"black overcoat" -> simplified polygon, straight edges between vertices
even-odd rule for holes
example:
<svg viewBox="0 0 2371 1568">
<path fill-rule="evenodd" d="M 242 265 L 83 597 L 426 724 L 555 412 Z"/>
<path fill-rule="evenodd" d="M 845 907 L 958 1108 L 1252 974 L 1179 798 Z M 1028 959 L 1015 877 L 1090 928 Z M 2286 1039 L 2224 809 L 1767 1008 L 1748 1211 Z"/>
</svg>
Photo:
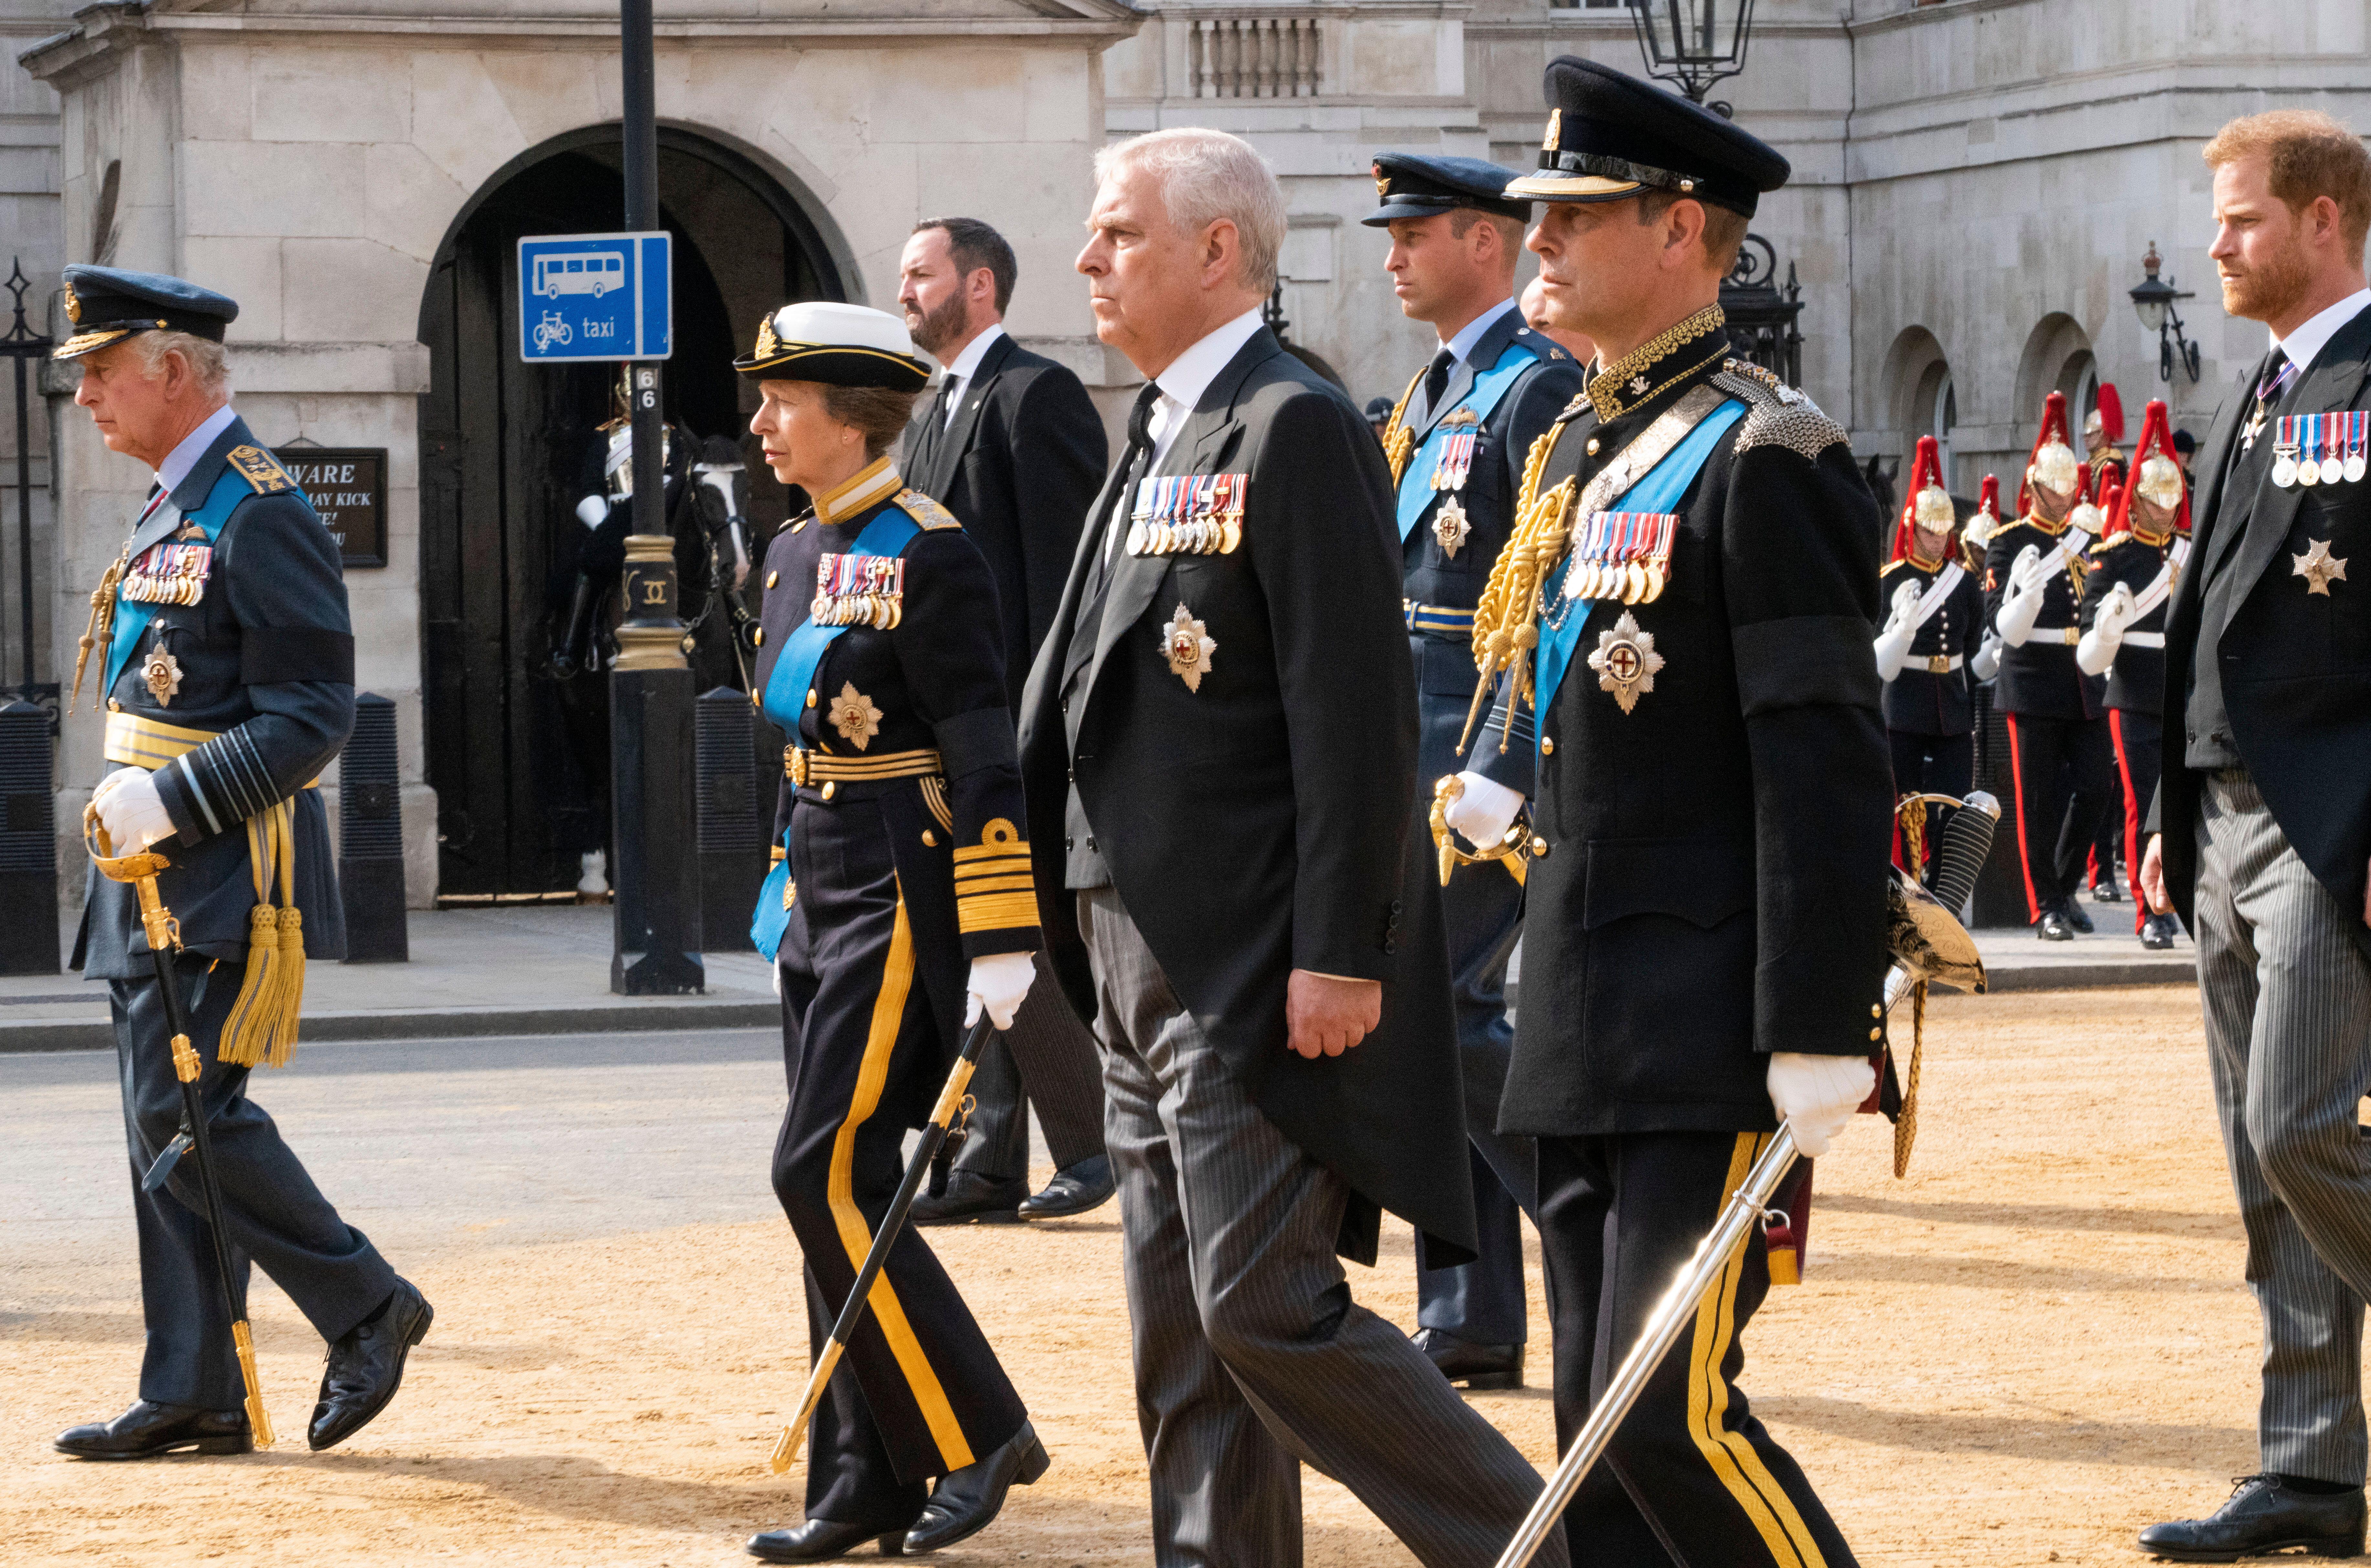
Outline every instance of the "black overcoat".
<svg viewBox="0 0 2371 1568">
<path fill-rule="evenodd" d="M 2181 764 L 2188 691 L 2203 631 L 2205 598 L 2222 574 L 2235 573 L 2231 611 L 2214 640 L 2234 743 L 2290 845 L 2345 910 L 2362 909 L 2371 849 L 2371 482 L 2277 488 L 2265 477 L 2250 498 L 2226 492 L 2240 424 L 2250 404 L 2252 366 L 2226 395 L 2200 457 L 2201 493 L 2190 566 L 2176 589 L 2168 622 L 2165 688 L 2166 759 L 2149 829 L 2162 832 L 2167 887 L 2185 922 L 2192 925 L 2198 777 Z M 2277 416 L 2371 408 L 2371 310 L 2339 329 L 2274 410 Z M 2331 581 L 2327 594 L 2315 594 L 2296 567 L 2318 539 L 2363 579 Z M 2358 947 L 2371 956 L 2371 927 L 2352 931 Z"/>
<path fill-rule="evenodd" d="M 1081 1018 L 1096 1016 L 1096 993 L 1064 872 L 1064 814 L 1070 770 L 1119 894 L 1179 997 L 1283 1133 L 1343 1177 L 1357 1195 L 1340 1241 L 1347 1256 L 1372 1260 L 1380 1205 L 1444 1240 L 1454 1262 L 1472 1251 L 1474 1212 L 1461 1096 L 1445 948 L 1427 847 L 1410 845 L 1417 722 L 1384 459 L 1359 409 L 1259 329 L 1210 384 L 1155 474 L 1248 474 L 1242 546 L 1232 554 L 1114 557 L 1095 643 L 1072 672 L 1071 645 L 1096 550 L 1090 532 L 1023 698 L 1022 759 L 1048 954 Z M 1286 1048 L 1285 993 L 1293 968 L 1384 983 L 1381 1026 L 1342 1057 L 1306 1060 Z M 1183 605 L 1217 644 L 1197 690 L 1169 669 L 1163 631 Z"/>
</svg>

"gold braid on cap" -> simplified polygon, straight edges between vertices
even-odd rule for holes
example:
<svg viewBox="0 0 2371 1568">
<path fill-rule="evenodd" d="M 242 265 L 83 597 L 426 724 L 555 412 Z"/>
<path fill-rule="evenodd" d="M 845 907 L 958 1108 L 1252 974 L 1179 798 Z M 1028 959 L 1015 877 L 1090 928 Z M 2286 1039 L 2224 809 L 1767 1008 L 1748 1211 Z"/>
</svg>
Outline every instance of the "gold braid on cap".
<svg viewBox="0 0 2371 1568">
<path fill-rule="evenodd" d="M 1416 445 L 1414 433 L 1404 422 L 1405 414 L 1415 391 L 1427 374 L 1428 367 L 1417 371 L 1391 413 L 1382 438 L 1392 482 L 1396 490 Z"/>
</svg>

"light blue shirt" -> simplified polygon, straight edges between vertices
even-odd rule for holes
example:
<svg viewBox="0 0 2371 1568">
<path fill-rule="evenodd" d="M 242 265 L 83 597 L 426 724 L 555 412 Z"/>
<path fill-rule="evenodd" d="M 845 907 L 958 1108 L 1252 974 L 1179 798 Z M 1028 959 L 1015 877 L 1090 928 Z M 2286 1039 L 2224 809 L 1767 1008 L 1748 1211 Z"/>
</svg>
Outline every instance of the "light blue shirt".
<svg viewBox="0 0 2371 1568">
<path fill-rule="evenodd" d="M 1444 343 L 1457 362 L 1468 363 L 1475 347 L 1482 339 L 1502 317 L 1516 309 L 1516 302 L 1511 296 L 1497 306 L 1486 309 Z M 1477 371 L 1489 368 L 1476 366 Z"/>
<path fill-rule="evenodd" d="M 227 402 L 211 415 L 178 444 L 156 471 L 156 481 L 166 494 L 169 494 L 186 478 L 206 449 L 237 417 Z"/>
</svg>

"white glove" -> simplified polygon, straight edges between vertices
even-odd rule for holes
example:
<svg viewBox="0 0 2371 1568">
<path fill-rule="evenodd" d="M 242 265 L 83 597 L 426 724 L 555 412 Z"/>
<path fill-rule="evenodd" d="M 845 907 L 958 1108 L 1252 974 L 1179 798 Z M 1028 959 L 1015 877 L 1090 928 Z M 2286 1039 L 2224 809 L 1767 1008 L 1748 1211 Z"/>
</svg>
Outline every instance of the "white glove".
<svg viewBox="0 0 2371 1568">
<path fill-rule="evenodd" d="M 2041 555 L 2037 546 L 2030 544 L 2023 548 L 2011 565 L 2009 578 L 2012 593 L 2020 595 L 2037 594 L 2043 586 L 2044 579 L 2041 568 Z"/>
<path fill-rule="evenodd" d="M 1867 1057 L 1774 1052 L 1770 1058 L 1766 1080 L 1770 1097 L 1781 1120 L 1792 1125 L 1797 1143 L 1806 1157 L 1816 1158 L 1826 1153 L 1833 1138 L 1844 1129 L 1875 1086 L 1875 1070 Z"/>
<path fill-rule="evenodd" d="M 1970 660 L 1969 666 L 1978 682 L 1990 682 L 1998 673 L 2002 646 L 2001 639 L 1995 634 L 1985 637 L 1977 651 Z"/>
<path fill-rule="evenodd" d="M 2128 583 L 2117 582 L 2100 603 L 2095 614 L 2093 626 L 2083 634 L 2076 650 L 2076 663 L 2084 674 L 2093 675 L 2103 674 L 2112 663 L 2119 649 L 2123 633 L 2134 617 L 2136 605 Z"/>
<path fill-rule="evenodd" d="M 1501 843 L 1527 798 L 1521 792 L 1473 771 L 1460 773 L 1464 793 L 1447 806 L 1444 815 L 1446 823 L 1478 849 L 1489 849 Z"/>
<path fill-rule="evenodd" d="M 148 770 L 127 767 L 107 777 L 93 792 L 92 803 L 117 854 L 131 854 L 145 848 L 149 844 L 173 836 L 176 832 Z"/>
<path fill-rule="evenodd" d="M 2002 640 L 2009 647 L 2022 646 L 2030 635 L 2044 602 L 2044 595 L 2041 591 L 2020 592 L 2013 589 L 2002 603 L 1996 617 L 1996 629 Z"/>
<path fill-rule="evenodd" d="M 1923 596 L 1924 591 L 1919 582 L 1907 581 L 1898 586 L 1892 597 L 1889 615 L 1884 629 L 1889 632 L 1898 629 L 1914 615 L 1918 603 Z"/>
<path fill-rule="evenodd" d="M 1891 626 L 1875 640 L 1874 648 L 1880 682 L 1891 682 L 1898 676 L 1908 658 L 1916 637 L 1916 628 L 1903 625 L 1897 628 Z"/>
<path fill-rule="evenodd" d="M 1034 954 L 1027 952 L 1008 952 L 976 958 L 970 966 L 965 1022 L 966 1028 L 977 1022 L 984 1008 L 998 1030 L 1009 1029 L 1035 975 Z"/>
<path fill-rule="evenodd" d="M 576 504 L 575 514 L 587 529 L 597 528 L 607 520 L 610 508 L 608 501 L 601 495 L 588 494 Z"/>
<path fill-rule="evenodd" d="M 778 962 L 770 966 L 774 994 L 780 1001 L 783 997 L 783 984 L 781 965 Z"/>
</svg>

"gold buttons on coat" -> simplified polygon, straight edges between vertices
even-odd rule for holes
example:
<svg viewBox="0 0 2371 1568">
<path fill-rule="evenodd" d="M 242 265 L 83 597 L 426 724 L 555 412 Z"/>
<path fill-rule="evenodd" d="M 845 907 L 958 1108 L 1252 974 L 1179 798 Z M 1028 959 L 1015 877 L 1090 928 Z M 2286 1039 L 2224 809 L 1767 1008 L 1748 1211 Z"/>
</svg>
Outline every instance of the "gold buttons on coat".
<svg viewBox="0 0 2371 1568">
<path fill-rule="evenodd" d="M 779 571 L 769 571 L 766 578 L 765 586 L 769 589 L 775 587 L 779 581 Z"/>
<path fill-rule="evenodd" d="M 921 841 L 927 847 L 934 847 L 938 843 L 932 831 L 926 828 L 921 833 Z"/>
<path fill-rule="evenodd" d="M 1598 454 L 1600 447 L 1599 440 L 1595 437 L 1591 437 L 1586 442 L 1585 452 L 1587 455 L 1594 456 Z"/>
<path fill-rule="evenodd" d="M 761 627 L 755 629 L 753 635 L 753 641 L 756 646 L 762 647 L 765 640 L 765 629 Z"/>
<path fill-rule="evenodd" d="M 1531 852 L 1534 859 L 1544 859 L 1549 855 L 1551 847 L 1544 836 L 1534 836 L 1531 844 Z"/>
<path fill-rule="evenodd" d="M 827 781 L 822 786 L 820 793 L 823 800 L 829 801 L 834 797 L 836 790 L 836 782 Z"/>
<path fill-rule="evenodd" d="M 1553 739 L 1549 737 L 1542 737 L 1540 744 L 1541 751 L 1544 755 L 1554 754 L 1556 748 Z"/>
<path fill-rule="evenodd" d="M 1882 1032 L 1880 1028 L 1873 1028 L 1869 1032 L 1869 1041 L 1876 1042 L 1881 1040 Z"/>
<path fill-rule="evenodd" d="M 815 691 L 810 688 L 805 698 L 805 708 L 812 709 L 816 706 L 816 697 Z"/>
</svg>

